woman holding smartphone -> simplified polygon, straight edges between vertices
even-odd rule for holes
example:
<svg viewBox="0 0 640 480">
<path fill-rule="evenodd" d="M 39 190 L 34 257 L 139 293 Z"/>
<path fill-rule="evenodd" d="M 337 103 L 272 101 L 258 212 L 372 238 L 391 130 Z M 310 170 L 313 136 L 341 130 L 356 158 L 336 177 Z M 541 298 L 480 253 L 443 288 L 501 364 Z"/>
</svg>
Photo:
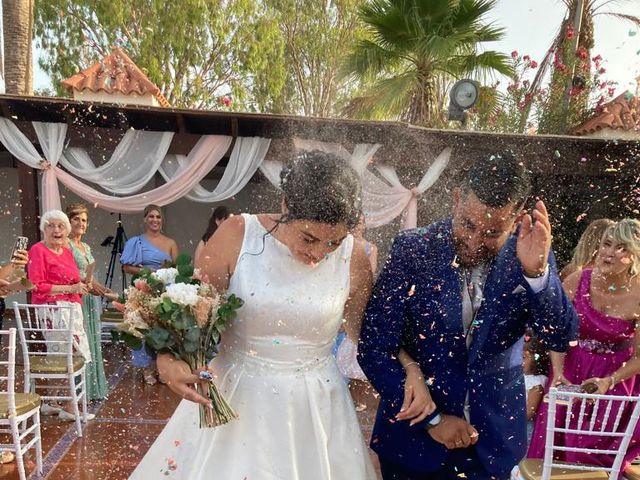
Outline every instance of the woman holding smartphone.
<svg viewBox="0 0 640 480">
<path fill-rule="evenodd" d="M 0 331 L 3 327 L 3 316 L 6 308 L 4 298 L 10 294 L 11 292 L 8 286 L 18 274 L 23 273 L 28 262 L 28 253 L 26 250 L 26 245 L 19 245 L 20 242 L 16 241 L 16 246 L 25 247 L 17 249 L 14 245 L 11 261 L 5 265 L 0 267 Z M 26 238 L 24 237 L 19 237 L 19 239 Z"/>
</svg>

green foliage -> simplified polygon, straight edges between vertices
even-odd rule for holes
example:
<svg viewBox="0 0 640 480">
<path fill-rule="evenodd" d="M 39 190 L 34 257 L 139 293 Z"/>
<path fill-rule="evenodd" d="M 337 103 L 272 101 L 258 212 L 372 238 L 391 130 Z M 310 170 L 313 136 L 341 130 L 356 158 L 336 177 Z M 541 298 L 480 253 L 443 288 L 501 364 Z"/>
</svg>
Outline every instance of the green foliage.
<svg viewBox="0 0 640 480">
<path fill-rule="evenodd" d="M 265 5 L 269 7 L 277 16 L 281 38 L 285 46 L 286 86 L 279 97 L 275 97 L 270 107 L 271 111 L 293 113 L 323 117 L 334 115 L 338 113 L 337 109 L 352 95 L 355 86 L 346 79 L 338 78 L 339 69 L 342 61 L 355 41 L 364 38 L 364 26 L 358 17 L 358 8 L 364 4 L 366 0 L 263 0 Z"/>
<path fill-rule="evenodd" d="M 234 108 L 243 108 L 248 99 L 252 99 L 251 105 L 261 107 L 281 92 L 285 82 L 284 46 L 274 14 L 261 3 L 253 0 L 35 0 L 35 34 L 37 46 L 44 52 L 38 63 L 51 76 L 58 94 L 67 95 L 59 82 L 88 67 L 108 53 L 113 45 L 120 45 L 159 88 L 170 103 L 178 107 L 212 108 L 222 95 L 231 94 L 234 98 Z"/>
<path fill-rule="evenodd" d="M 359 41 L 344 63 L 343 74 L 363 85 L 362 92 L 345 108 L 345 114 L 356 118 L 397 119 L 425 126 L 440 126 L 443 122 L 442 107 L 446 90 L 453 80 L 463 77 L 483 79 L 496 73 L 511 75 L 512 71 L 507 55 L 493 51 L 478 52 L 482 43 L 502 39 L 505 31 L 486 22 L 485 17 L 495 6 L 496 0 L 371 0 L 360 9 L 360 16 L 367 26 L 368 38 Z"/>
<path fill-rule="evenodd" d="M 511 55 L 514 77 L 508 84 L 505 92 L 498 90 L 499 82 L 490 87 L 481 87 L 479 101 L 469 112 L 469 129 L 502 133 L 507 132 L 525 134 L 533 125 L 528 120 L 533 106 L 533 112 L 538 107 L 542 98 L 542 91 L 530 92 L 531 77 L 538 67 L 538 63 L 531 59 L 529 55 L 520 56 L 515 50 Z"/>
</svg>

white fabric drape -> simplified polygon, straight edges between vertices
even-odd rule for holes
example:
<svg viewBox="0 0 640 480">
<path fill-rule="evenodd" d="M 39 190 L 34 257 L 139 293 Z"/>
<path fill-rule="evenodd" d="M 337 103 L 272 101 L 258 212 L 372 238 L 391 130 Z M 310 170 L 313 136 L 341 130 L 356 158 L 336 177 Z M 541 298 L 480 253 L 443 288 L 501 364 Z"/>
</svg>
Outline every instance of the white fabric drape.
<svg viewBox="0 0 640 480">
<path fill-rule="evenodd" d="M 215 166 L 227 151 L 233 138 L 228 136 L 207 135 L 201 137 L 187 157 L 188 166 L 179 172 L 164 184 L 152 190 L 125 197 L 116 197 L 104 194 L 86 185 L 65 171 L 58 169 L 57 174 L 59 180 L 69 189 L 95 206 L 111 211 L 115 211 L 123 213 L 139 213 L 149 204 L 155 204 L 162 206 L 169 204 L 183 197 L 195 187 Z"/>
<path fill-rule="evenodd" d="M 342 145 L 334 143 L 330 143 L 312 140 L 295 138 L 293 143 L 296 150 L 302 150 L 309 151 L 318 150 L 327 153 L 333 154 L 347 161 L 361 177 L 362 176 L 368 164 L 381 145 L 379 144 L 357 144 L 354 149 L 353 153 L 349 153 Z"/>
<path fill-rule="evenodd" d="M 190 200 L 202 203 L 220 202 L 238 193 L 249 181 L 263 162 L 272 140 L 258 137 L 238 137 L 236 141 L 227 166 L 220 181 L 213 191 L 207 190 L 199 184 L 185 196 Z M 188 165 L 187 157 L 180 155 L 168 155 L 158 171 L 167 182 Z"/>
<path fill-rule="evenodd" d="M 41 157 L 35 147 L 13 122 L 0 116 L 0 141 L 14 157 L 32 168 L 44 170 L 41 195 L 42 201 L 42 211 L 61 208 L 60 199 L 57 182 L 57 167 L 64 145 L 67 129 L 67 124 L 61 123 L 54 123 L 32 122 L 45 158 Z"/>
<path fill-rule="evenodd" d="M 261 172 L 269 181 L 275 188 L 280 189 L 280 174 L 282 170 L 283 166 L 282 162 L 274 160 L 266 160 L 258 167 Z"/>
<path fill-rule="evenodd" d="M 451 148 L 447 146 L 438 156 L 422 178 L 417 187 L 410 189 L 405 188 L 401 183 L 394 168 L 386 166 L 378 166 L 374 167 L 382 179 L 371 171 L 366 170 L 363 176 L 363 202 L 367 226 L 373 228 L 389 223 L 404 211 L 405 217 L 402 229 L 415 228 L 417 224 L 417 201 L 420 195 L 426 192 L 437 180 L 448 164 L 451 156 Z"/>
<path fill-rule="evenodd" d="M 129 195 L 139 191 L 152 179 L 166 156 L 174 135 L 174 132 L 161 132 L 134 130 L 128 130 L 114 150 L 108 162 L 103 165 L 96 167 L 86 150 L 79 148 L 69 148 L 64 151 L 60 163 L 67 171 L 80 178 L 98 185 L 109 192 L 121 195 Z"/>
</svg>

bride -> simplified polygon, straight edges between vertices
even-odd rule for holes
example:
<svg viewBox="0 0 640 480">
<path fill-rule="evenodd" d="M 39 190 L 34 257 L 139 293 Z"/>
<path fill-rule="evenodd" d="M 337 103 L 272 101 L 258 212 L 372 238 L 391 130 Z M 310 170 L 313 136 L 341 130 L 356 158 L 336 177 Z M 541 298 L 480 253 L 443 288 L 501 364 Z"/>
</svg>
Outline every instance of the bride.
<svg viewBox="0 0 640 480">
<path fill-rule="evenodd" d="M 342 322 L 349 337 L 357 344 L 361 319 L 371 290 L 372 276 L 367 255 L 348 232 L 358 224 L 361 208 L 361 189 L 356 173 L 340 159 L 315 150 L 298 158 L 282 172 L 283 210 L 281 214 L 242 215 L 230 218 L 221 225 L 198 259 L 201 271 L 220 290 L 235 294 L 246 302 L 223 336 L 219 354 L 211 364 L 218 387 L 238 414 L 239 419 L 212 429 L 199 429 L 198 403 L 208 403 L 191 388 L 197 377 L 186 364 L 167 354 L 158 356 L 158 369 L 170 388 L 184 398 L 167 425 L 130 478 L 147 480 L 153 478 L 200 480 L 364 480 L 376 478 L 347 387 L 330 352 Z"/>
</svg>

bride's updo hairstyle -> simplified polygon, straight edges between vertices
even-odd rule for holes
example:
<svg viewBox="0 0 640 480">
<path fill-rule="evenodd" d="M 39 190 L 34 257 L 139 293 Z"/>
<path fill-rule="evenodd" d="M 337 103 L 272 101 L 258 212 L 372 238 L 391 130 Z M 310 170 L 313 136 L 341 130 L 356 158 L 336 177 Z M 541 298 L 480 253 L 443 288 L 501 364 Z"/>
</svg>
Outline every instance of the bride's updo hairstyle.
<svg viewBox="0 0 640 480">
<path fill-rule="evenodd" d="M 290 164 L 284 167 L 280 175 L 281 181 L 281 187 L 288 212 L 282 220 L 286 221 L 304 220 L 334 225 L 344 223 L 351 231 L 358 223 L 361 215 L 362 191 L 360 180 L 354 169 L 336 155 L 316 150 L 308 152 L 303 152 Z"/>
</svg>

